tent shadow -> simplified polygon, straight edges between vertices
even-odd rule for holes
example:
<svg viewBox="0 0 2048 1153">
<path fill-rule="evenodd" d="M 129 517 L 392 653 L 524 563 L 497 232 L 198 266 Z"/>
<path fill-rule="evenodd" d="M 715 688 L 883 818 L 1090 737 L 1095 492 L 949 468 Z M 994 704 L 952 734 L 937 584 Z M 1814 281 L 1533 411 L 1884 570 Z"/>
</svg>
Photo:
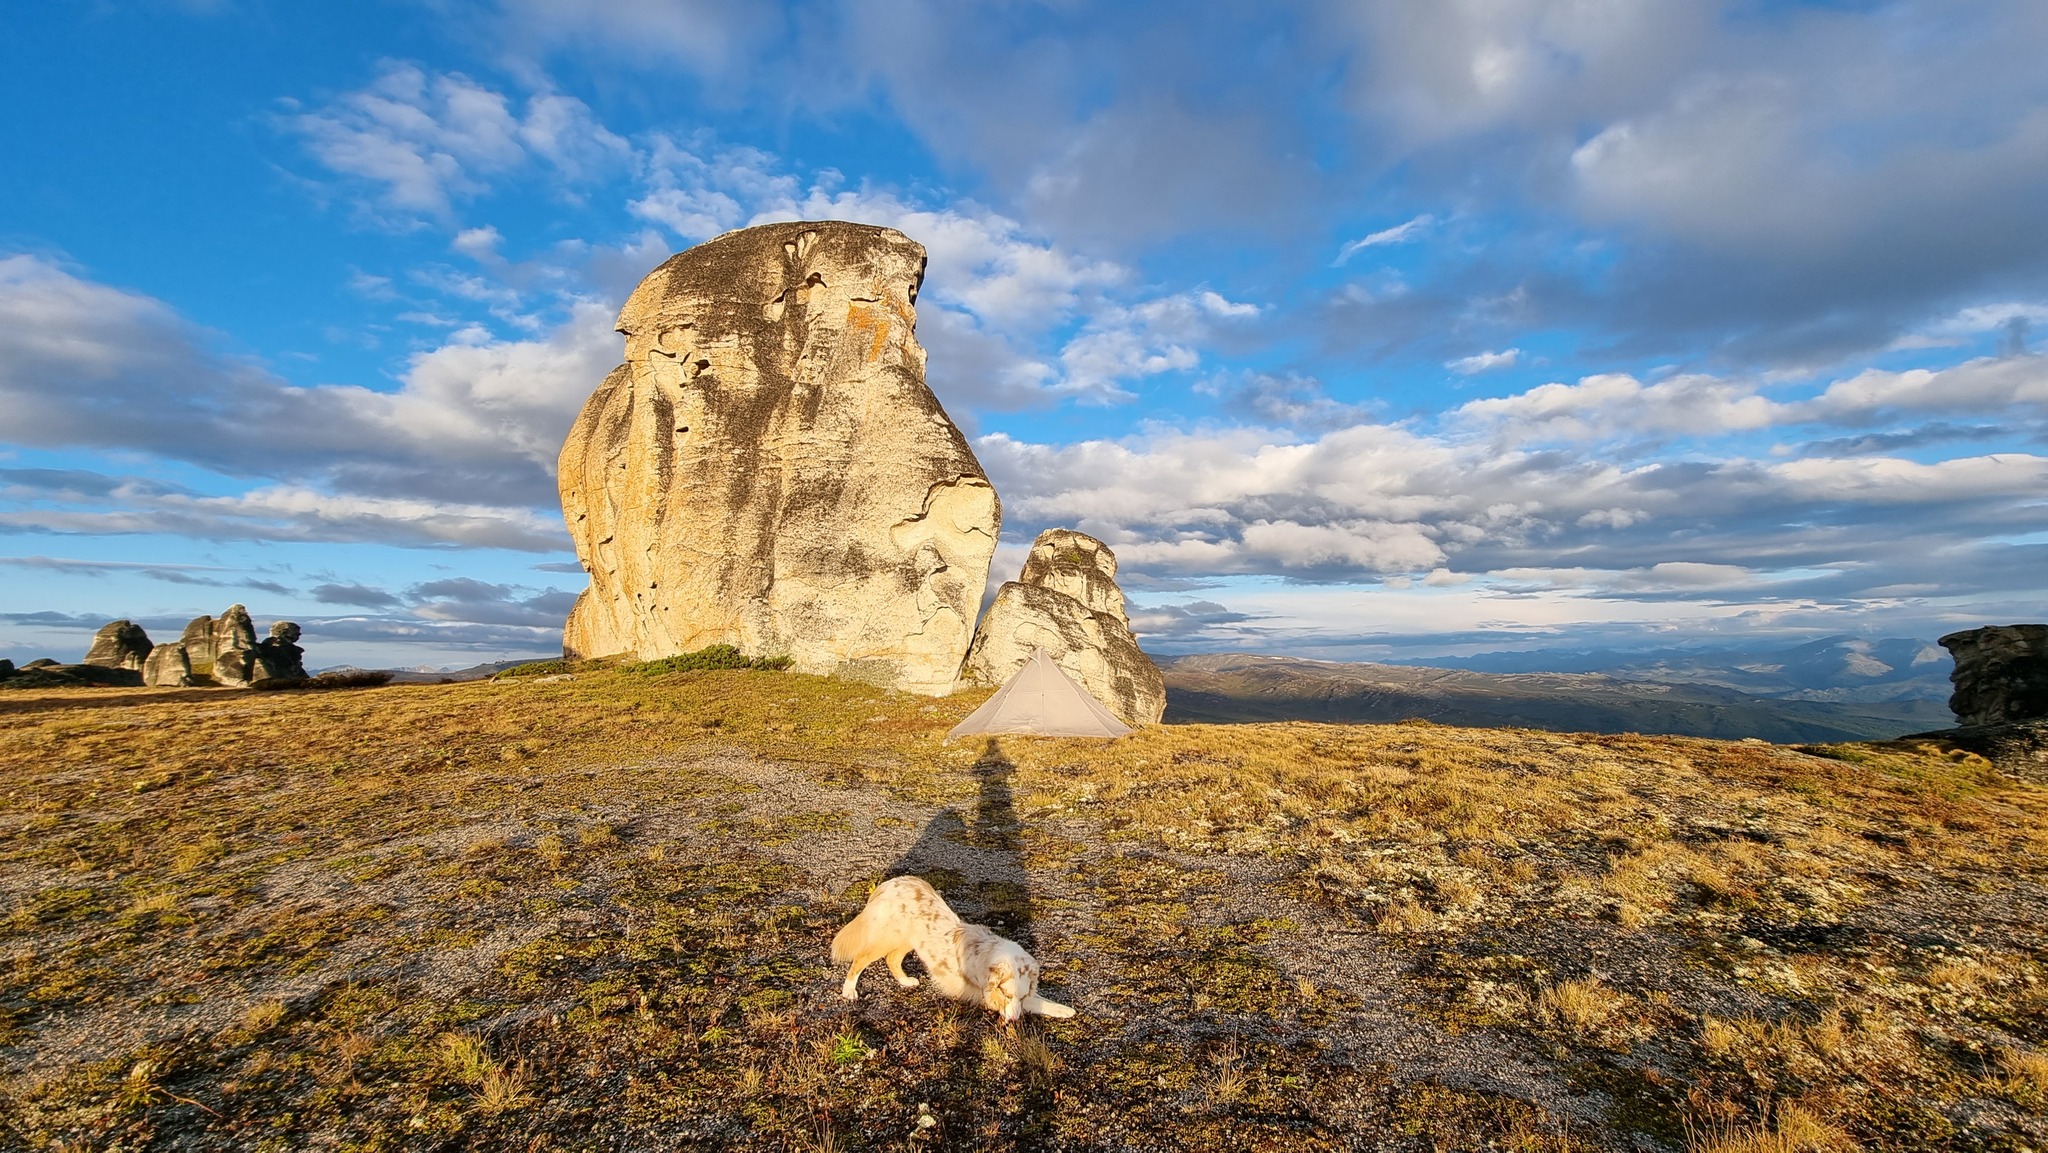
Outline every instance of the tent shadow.
<svg viewBox="0 0 2048 1153">
<path fill-rule="evenodd" d="M 1033 947 L 1033 913 L 1028 873 L 1024 862 L 1021 824 L 1016 814 L 1010 781 L 1017 767 L 1002 751 L 999 740 L 989 737 L 972 770 L 979 785 L 970 820 L 957 808 L 944 809 L 929 821 L 916 842 L 885 870 L 884 878 L 914 874 L 931 883 L 966 920 L 986 925 L 1030 951 Z"/>
</svg>

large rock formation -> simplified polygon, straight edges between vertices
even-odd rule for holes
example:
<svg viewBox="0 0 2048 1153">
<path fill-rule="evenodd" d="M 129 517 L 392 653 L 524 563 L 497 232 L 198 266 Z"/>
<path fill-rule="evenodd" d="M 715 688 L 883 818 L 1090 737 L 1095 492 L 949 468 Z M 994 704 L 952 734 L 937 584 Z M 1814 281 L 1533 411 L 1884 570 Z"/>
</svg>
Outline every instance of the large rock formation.
<svg viewBox="0 0 2048 1153">
<path fill-rule="evenodd" d="M 193 619 L 185 626 L 178 643 L 185 650 L 191 673 L 199 674 L 211 674 L 215 651 L 215 621 L 213 617 L 203 615 Z"/>
<path fill-rule="evenodd" d="M 303 635 L 299 625 L 290 621 L 278 621 L 272 625 L 269 636 L 257 646 L 250 664 L 249 681 L 254 686 L 296 683 L 309 679 L 303 664 L 303 649 L 295 642 Z"/>
<path fill-rule="evenodd" d="M 157 645 L 151 651 L 142 669 L 143 683 L 148 686 L 159 687 L 185 687 L 192 684 L 192 671 L 187 652 L 182 643 Z"/>
<path fill-rule="evenodd" d="M 968 643 L 999 527 L 999 500 L 969 446 L 924 383 L 925 354 L 914 336 L 914 302 L 925 264 L 924 248 L 892 229 L 838 222 L 764 225 L 727 234 L 669 259 L 644 279 L 619 314 L 627 355 L 587 402 L 561 450 L 559 478 L 565 518 L 590 582 L 565 625 L 564 651 L 570 658 L 628 654 L 646 660 L 727 642 L 754 656 L 789 656 L 796 671 L 842 675 L 934 695 L 950 691 Z"/>
<path fill-rule="evenodd" d="M 247 687 L 251 682 L 252 666 L 255 660 L 257 644 L 253 622 L 243 604 L 234 604 L 213 622 L 213 660 L 211 675 L 217 684 L 228 687 Z"/>
<path fill-rule="evenodd" d="M 144 629 L 125 619 L 112 621 L 97 631 L 87 653 L 81 663 L 92 666 L 140 671 L 153 646 Z"/>
<path fill-rule="evenodd" d="M 970 679 L 1000 685 L 1025 664 L 1035 648 L 1043 645 L 1054 662 L 1124 721 L 1133 726 L 1159 722 L 1167 705 L 1163 675 L 1138 646 L 1130 629 L 1124 598 L 1114 579 L 1118 566 L 1112 551 L 1098 539 L 1070 530 L 1051 528 L 1038 536 L 1018 581 L 1004 583 L 978 627 L 963 670 Z"/>
<path fill-rule="evenodd" d="M 1956 663 L 1950 679 L 1954 687 L 1949 706 L 1963 726 L 2017 723 L 2048 718 L 2048 625 L 2028 624 L 1986 627 L 1945 635 L 1936 642 L 1950 651 Z"/>
</svg>

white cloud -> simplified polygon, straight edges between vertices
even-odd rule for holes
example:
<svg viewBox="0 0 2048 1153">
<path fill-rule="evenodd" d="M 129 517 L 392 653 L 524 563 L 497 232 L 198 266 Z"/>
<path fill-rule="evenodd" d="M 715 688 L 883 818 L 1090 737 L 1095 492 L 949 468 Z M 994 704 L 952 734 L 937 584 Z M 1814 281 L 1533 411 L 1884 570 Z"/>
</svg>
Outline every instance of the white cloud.
<svg viewBox="0 0 2048 1153">
<path fill-rule="evenodd" d="M 1364 237 L 1347 243 L 1341 247 L 1333 265 L 1342 266 L 1358 252 L 1370 247 L 1404 243 L 1419 237 L 1435 224 L 1435 216 L 1423 213 L 1399 225 L 1371 233 Z"/>
<path fill-rule="evenodd" d="M 333 173 L 371 184 L 377 206 L 402 218 L 418 214 L 444 219 L 452 216 L 454 203 L 483 193 L 492 179 L 538 156 L 569 182 L 582 182 L 624 162 L 630 150 L 626 142 L 603 127 L 580 100 L 546 91 L 528 98 L 524 117 L 514 111 L 512 99 L 459 73 L 428 73 L 412 63 L 388 63 L 369 85 L 320 108 L 287 116 L 286 123 L 303 138 L 310 154 Z"/>
<path fill-rule="evenodd" d="M 1698 374 L 1681 374 L 1647 385 L 1627 374 L 1603 374 L 1582 378 L 1577 384 L 1549 383 L 1512 396 L 1471 401 L 1450 413 L 1451 420 L 1488 430 L 1511 442 L 1551 439 L 1571 441 L 1601 440 L 1623 435 L 1708 435 L 1765 428 L 1790 416 L 1790 410 L 1756 393 L 1754 384 Z"/>
<path fill-rule="evenodd" d="M 1523 352 L 1517 348 L 1510 348 L 1502 351 L 1486 351 L 1446 362 L 1445 367 L 1464 375 L 1471 375 L 1499 368 L 1511 367 L 1519 362 Z"/>
<path fill-rule="evenodd" d="M 415 541 L 430 529 L 454 541 L 482 534 L 534 543 L 530 508 L 552 504 L 554 458 L 579 405 L 619 357 L 610 308 L 586 301 L 572 306 L 568 319 L 530 340 L 501 341 L 480 333 L 413 356 L 398 389 L 381 391 L 350 385 L 295 386 L 256 366 L 213 352 L 206 337 L 156 300 L 85 280 L 38 258 L 21 256 L 0 260 L 0 420 L 16 444 L 138 451 L 232 475 L 282 481 L 270 495 L 208 501 L 130 491 L 116 495 L 123 506 L 253 525 L 273 516 L 286 532 L 311 533 L 326 525 L 356 535 L 385 524 L 397 537 Z M 503 503 L 511 529 L 479 527 L 492 518 L 464 510 L 479 492 Z M 142 531 L 147 514 L 102 516 L 110 531 Z M 402 501 L 446 501 L 445 517 Z M 304 504 L 323 493 L 336 503 L 329 512 Z M 70 531 L 89 531 L 75 516 Z"/>
<path fill-rule="evenodd" d="M 1969 415 L 1981 414 L 2024 422 L 2048 422 L 2048 360 L 2034 355 L 1996 358 L 1976 358 L 1948 368 L 1893 371 L 1870 369 L 1831 384 L 1818 398 L 1799 407 L 1798 412 L 1803 418 L 1862 424 L 1892 411 Z"/>
</svg>

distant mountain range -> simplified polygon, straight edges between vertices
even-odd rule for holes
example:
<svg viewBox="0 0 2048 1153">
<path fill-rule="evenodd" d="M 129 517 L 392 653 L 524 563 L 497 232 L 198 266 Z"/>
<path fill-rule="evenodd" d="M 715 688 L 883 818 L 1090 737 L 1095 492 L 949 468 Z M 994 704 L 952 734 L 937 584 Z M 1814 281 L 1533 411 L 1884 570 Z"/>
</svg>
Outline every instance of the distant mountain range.
<svg viewBox="0 0 2048 1153">
<path fill-rule="evenodd" d="M 1417 718 L 1458 726 L 1535 728 L 1554 731 L 1631 732 L 1737 739 L 1751 737 L 1782 743 L 1878 739 L 1952 726 L 1955 721 L 1947 709 L 1946 653 L 1939 682 L 1927 676 L 1932 661 L 1912 662 L 1920 650 L 1899 647 L 1913 642 L 1817 643 L 1737 665 L 1716 665 L 1707 653 L 1575 654 L 1583 662 L 1619 655 L 1629 663 L 1606 663 L 1607 671 L 1500 672 L 1385 664 L 1354 664 L 1241 654 L 1187 656 L 1161 662 L 1168 688 L 1167 721 L 1232 723 L 1277 721 L 1386 722 Z M 1522 654 L 1496 654 L 1502 664 Z"/>
<path fill-rule="evenodd" d="M 374 671 L 391 673 L 393 683 L 437 683 L 445 681 L 467 681 L 487 678 L 504 669 L 527 663 L 556 658 L 536 656 L 509 659 L 461 668 L 433 668 L 422 666 L 366 670 L 353 666 L 335 666 L 314 671 L 321 673 L 344 673 Z"/>
<path fill-rule="evenodd" d="M 1905 638 L 1867 639 L 1837 635 L 1793 646 L 1760 648 L 1740 647 L 1701 647 L 1627 651 L 1608 650 L 1504 652 L 1394 663 L 1497 673 L 1553 672 L 1598 673 L 1624 680 L 1719 686 L 1756 696 L 1790 700 L 1861 702 L 1925 699 L 1945 701 L 1952 690 L 1948 678 L 1953 665 L 1948 653 L 1932 642 Z"/>
</svg>

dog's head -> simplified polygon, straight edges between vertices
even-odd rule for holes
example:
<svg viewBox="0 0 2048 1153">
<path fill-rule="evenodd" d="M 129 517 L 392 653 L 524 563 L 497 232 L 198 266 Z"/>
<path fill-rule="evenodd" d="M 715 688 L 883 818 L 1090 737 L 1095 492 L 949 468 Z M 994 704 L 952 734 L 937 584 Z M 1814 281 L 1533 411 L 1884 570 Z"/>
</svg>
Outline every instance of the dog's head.
<svg viewBox="0 0 2048 1153">
<path fill-rule="evenodd" d="M 997 1010 L 1005 1023 L 1015 1023 L 1023 1016 L 1025 1000 L 1036 992 L 1040 969 L 1039 963 L 1027 953 L 1014 946 L 1000 951 L 992 959 L 985 988 L 984 1002 L 989 1008 Z"/>
</svg>

